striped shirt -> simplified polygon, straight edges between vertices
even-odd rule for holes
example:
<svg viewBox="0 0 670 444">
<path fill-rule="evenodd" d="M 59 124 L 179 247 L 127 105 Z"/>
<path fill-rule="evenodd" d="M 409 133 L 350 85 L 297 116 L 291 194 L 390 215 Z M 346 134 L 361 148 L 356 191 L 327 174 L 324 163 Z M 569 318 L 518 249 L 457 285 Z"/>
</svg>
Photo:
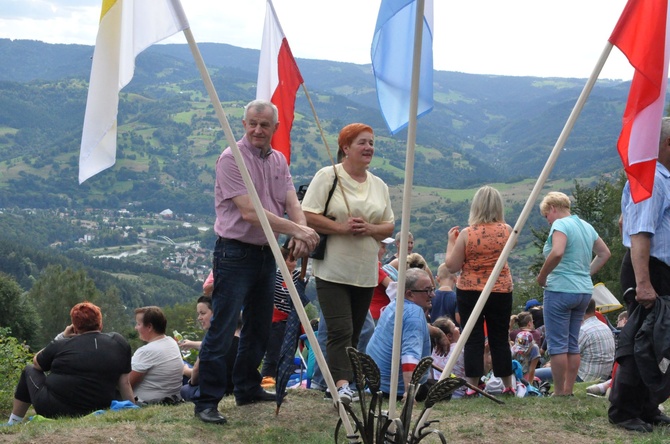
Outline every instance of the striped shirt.
<svg viewBox="0 0 670 444">
<path fill-rule="evenodd" d="M 290 299 L 290 294 L 282 275 L 281 271 L 277 269 L 274 294 L 274 304 L 277 309 L 282 312 L 287 313 L 291 313 L 292 305 Z M 297 285 L 299 281 L 300 271 L 296 268 L 292 274 L 292 278 L 295 285 Z"/>
<path fill-rule="evenodd" d="M 585 320 L 581 326 L 578 340 L 580 349 L 581 361 L 578 371 L 578 375 L 581 380 L 587 382 L 607 380 L 610 376 L 614 360 L 615 348 L 615 343 L 613 334 L 610 328 L 594 316 Z"/>
<path fill-rule="evenodd" d="M 639 233 L 651 233 L 650 255 L 670 266 L 670 173 L 664 165 L 657 163 L 653 191 L 650 198 L 636 204 L 632 201 L 630 193 L 630 185 L 627 181 L 622 194 L 623 232 L 623 243 L 627 248 L 631 246 L 630 236 Z"/>
</svg>

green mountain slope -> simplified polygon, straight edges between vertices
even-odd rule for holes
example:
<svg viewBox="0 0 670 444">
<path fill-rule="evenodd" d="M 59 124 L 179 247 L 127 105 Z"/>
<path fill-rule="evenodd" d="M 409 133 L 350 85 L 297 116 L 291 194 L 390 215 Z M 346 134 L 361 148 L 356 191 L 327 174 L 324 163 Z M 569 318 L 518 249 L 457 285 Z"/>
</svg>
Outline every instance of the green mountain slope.
<svg viewBox="0 0 670 444">
<path fill-rule="evenodd" d="M 97 206 L 114 207 L 127 202 L 140 202 L 148 211 L 160 210 L 169 205 L 175 211 L 210 214 L 214 162 L 226 144 L 186 45 L 154 45 L 138 57 L 135 78 L 121 93 L 117 165 L 79 186 L 76 181 L 79 149 L 92 47 L 77 45 L 51 45 L 39 42 L 0 39 L 0 55 L 5 62 L 0 67 L 0 191 L 0 206 Z M 578 79 L 545 79 L 526 77 L 483 76 L 439 71 L 435 73 L 435 109 L 418 123 L 415 185 L 440 188 L 465 188 L 496 181 L 509 182 L 538 175 L 585 81 Z M 401 184 L 404 178 L 405 133 L 390 138 L 379 111 L 370 66 L 302 59 L 297 60 L 332 149 L 336 149 L 336 134 L 342 126 L 355 120 L 371 124 L 377 131 L 377 151 L 372 169 L 391 185 Z M 615 147 L 628 85 L 607 81 L 597 85 L 558 162 L 553 176 L 557 178 L 587 177 L 620 169 Z M 207 43 L 199 45 L 237 138 L 242 137 L 241 106 L 254 98 L 258 51 Z M 298 183 L 308 183 L 314 172 L 328 161 L 305 95 L 300 89 L 293 133 L 292 171 Z"/>
</svg>

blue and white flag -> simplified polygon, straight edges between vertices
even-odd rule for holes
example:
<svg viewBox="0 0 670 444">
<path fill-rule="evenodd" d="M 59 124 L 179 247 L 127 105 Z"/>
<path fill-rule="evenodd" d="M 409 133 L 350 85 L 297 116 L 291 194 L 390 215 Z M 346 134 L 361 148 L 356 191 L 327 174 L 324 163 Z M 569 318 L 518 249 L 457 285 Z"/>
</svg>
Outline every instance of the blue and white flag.
<svg viewBox="0 0 670 444">
<path fill-rule="evenodd" d="M 392 135 L 407 127 L 409 120 L 415 21 L 417 5 L 417 0 L 382 0 L 376 25 L 371 50 L 372 67 L 375 78 L 379 103 L 383 116 Z M 425 0 L 421 52 L 420 81 L 417 118 L 431 111 L 433 107 L 433 56 L 432 52 L 433 0 Z"/>
</svg>

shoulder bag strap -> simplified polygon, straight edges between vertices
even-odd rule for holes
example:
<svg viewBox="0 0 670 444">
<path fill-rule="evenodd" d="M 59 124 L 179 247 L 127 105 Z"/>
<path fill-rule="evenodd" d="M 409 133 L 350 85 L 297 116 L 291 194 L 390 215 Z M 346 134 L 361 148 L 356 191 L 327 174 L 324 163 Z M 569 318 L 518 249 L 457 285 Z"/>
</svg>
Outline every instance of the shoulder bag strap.
<svg viewBox="0 0 670 444">
<path fill-rule="evenodd" d="M 333 184 L 330 190 L 325 204 L 324 209 L 323 215 L 326 216 L 327 211 L 329 203 L 334 192 L 337 184 L 338 179 L 336 174 L 333 181 Z"/>
</svg>

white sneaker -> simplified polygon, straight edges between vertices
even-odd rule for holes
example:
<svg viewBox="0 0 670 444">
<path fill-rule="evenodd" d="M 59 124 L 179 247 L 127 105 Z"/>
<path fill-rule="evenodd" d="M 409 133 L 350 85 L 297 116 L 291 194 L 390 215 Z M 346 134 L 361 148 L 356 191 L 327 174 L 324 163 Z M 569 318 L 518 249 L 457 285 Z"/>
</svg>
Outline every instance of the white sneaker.
<svg viewBox="0 0 670 444">
<path fill-rule="evenodd" d="M 340 400 L 343 404 L 348 405 L 353 401 L 358 401 L 358 396 L 350 388 L 348 384 L 345 384 L 338 388 L 338 395 Z"/>
<path fill-rule="evenodd" d="M 603 384 L 593 384 L 595 385 L 588 386 L 586 389 L 587 394 L 591 395 L 600 396 L 604 396 L 605 394 L 606 389 L 601 385 Z"/>
</svg>

